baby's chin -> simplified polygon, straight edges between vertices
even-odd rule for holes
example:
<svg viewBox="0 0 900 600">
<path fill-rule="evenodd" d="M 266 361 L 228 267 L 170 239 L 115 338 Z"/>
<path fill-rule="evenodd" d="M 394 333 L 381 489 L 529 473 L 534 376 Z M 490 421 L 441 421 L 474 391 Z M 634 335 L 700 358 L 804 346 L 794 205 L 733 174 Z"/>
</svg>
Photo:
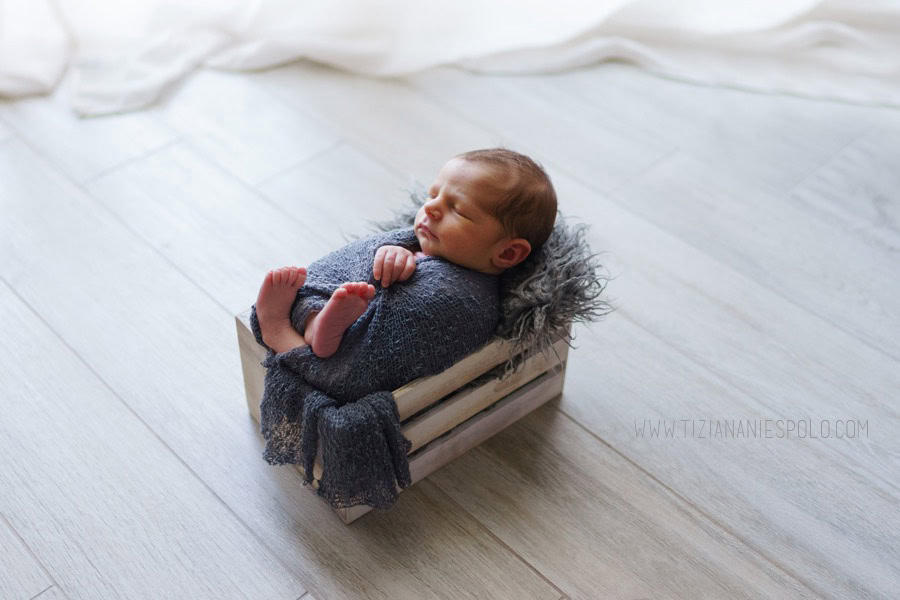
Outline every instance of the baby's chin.
<svg viewBox="0 0 900 600">
<path fill-rule="evenodd" d="M 417 238 L 421 252 L 427 256 L 436 256 L 434 249 L 430 246 L 432 246 L 431 241 L 426 235 L 419 233 L 417 229 L 415 234 Z"/>
</svg>

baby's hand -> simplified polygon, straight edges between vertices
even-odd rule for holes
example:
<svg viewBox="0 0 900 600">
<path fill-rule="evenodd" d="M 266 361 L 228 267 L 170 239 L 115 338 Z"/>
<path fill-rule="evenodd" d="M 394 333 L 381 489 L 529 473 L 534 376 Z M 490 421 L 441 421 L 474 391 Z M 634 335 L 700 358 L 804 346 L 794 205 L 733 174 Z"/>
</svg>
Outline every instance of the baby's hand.
<svg viewBox="0 0 900 600">
<path fill-rule="evenodd" d="M 387 287 L 395 281 L 405 281 L 412 275 L 416 267 L 415 257 L 412 252 L 402 247 L 386 245 L 379 248 L 376 252 L 374 260 L 373 273 L 376 280 L 381 280 L 382 287 Z"/>
</svg>

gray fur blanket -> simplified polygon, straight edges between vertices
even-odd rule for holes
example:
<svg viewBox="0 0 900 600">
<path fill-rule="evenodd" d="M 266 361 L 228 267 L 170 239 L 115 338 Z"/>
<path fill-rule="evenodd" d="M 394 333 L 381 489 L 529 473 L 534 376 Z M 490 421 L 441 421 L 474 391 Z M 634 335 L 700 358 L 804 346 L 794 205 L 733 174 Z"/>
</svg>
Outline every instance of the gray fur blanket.
<svg viewBox="0 0 900 600">
<path fill-rule="evenodd" d="M 316 492 L 336 508 L 365 504 L 377 508 L 389 508 L 397 498 L 395 480 L 402 489 L 411 485 L 407 455 L 412 443 L 401 434 L 399 414 L 391 391 L 415 379 L 439 373 L 488 342 L 500 321 L 499 276 L 479 273 L 437 257 L 418 258 L 415 272 L 408 280 L 383 288 L 372 274 L 375 251 L 383 245 L 418 247 L 412 226 L 358 239 L 309 265 L 306 279 L 291 309 L 291 322 L 302 335 L 308 314 L 321 310 L 336 288 L 347 281 L 368 281 L 377 290 L 362 316 L 347 329 L 337 352 L 324 360 L 314 355 L 308 345 L 278 354 L 266 347 L 264 392 L 260 407 L 261 431 L 266 441 L 264 459 L 271 464 L 302 464 L 307 485 L 312 482 L 314 460 L 321 444 L 323 473 Z M 254 304 L 251 313 L 251 327 L 258 343 L 263 344 Z"/>
</svg>

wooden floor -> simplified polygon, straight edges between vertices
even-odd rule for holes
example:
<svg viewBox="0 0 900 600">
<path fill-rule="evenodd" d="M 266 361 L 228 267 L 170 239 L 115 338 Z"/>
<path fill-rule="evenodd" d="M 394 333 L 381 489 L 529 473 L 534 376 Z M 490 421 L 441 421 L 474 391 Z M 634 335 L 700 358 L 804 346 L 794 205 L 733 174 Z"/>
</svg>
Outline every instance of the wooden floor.
<svg viewBox="0 0 900 600">
<path fill-rule="evenodd" d="M 900 111 L 684 85 L 613 63 L 550 77 L 483 77 L 444 67 L 403 80 L 367 80 L 303 62 L 256 75 L 200 72 L 150 111 L 78 121 L 61 95 L 0 104 L 0 304 L 5 324 L 0 344 L 0 599 L 29 600 L 132 598 L 373 599 L 898 598 L 900 588 Z M 589 239 L 616 278 L 607 289 L 619 309 L 601 324 L 577 327 L 563 395 L 402 494 L 396 505 L 346 526 L 286 467 L 269 467 L 262 458 L 263 441 L 245 406 L 233 316 L 252 304 L 266 269 L 310 262 L 406 202 L 405 186 L 430 182 L 444 161 L 456 153 L 500 143 L 542 161 L 556 184 L 564 215 L 591 224 Z M 776 421 L 810 419 L 814 433 L 844 422 L 843 438 L 777 437 Z M 716 436 L 709 421 L 770 422 L 772 435 Z M 676 422 L 675 437 L 653 437 L 645 423 Z M 851 438 L 846 420 L 867 424 Z"/>
</svg>

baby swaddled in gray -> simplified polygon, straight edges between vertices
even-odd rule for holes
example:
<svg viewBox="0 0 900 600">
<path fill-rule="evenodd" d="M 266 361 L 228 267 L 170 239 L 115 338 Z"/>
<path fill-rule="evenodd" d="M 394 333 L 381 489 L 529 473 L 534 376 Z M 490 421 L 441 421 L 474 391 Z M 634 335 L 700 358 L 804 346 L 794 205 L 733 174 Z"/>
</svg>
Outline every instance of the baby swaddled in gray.
<svg viewBox="0 0 900 600">
<path fill-rule="evenodd" d="M 309 265 L 306 279 L 291 309 L 291 324 L 303 335 L 306 318 L 314 311 L 321 311 L 335 290 L 345 282 L 363 281 L 373 284 L 377 291 L 364 312 L 345 332 L 338 350 L 328 358 L 317 358 L 309 345 L 276 354 L 263 343 L 254 305 L 251 312 L 251 326 L 257 341 L 269 350 L 263 364 L 267 369 L 260 409 L 260 427 L 267 444 L 263 456 L 269 464 L 300 464 L 305 470 L 304 484 L 312 483 L 314 460 L 321 444 L 323 472 L 317 493 L 336 508 L 365 504 L 377 508 L 389 508 L 397 499 L 396 483 L 403 489 L 411 484 L 407 454 L 412 444 L 401 433 L 399 417 L 392 391 L 419 377 L 437 374 L 490 341 L 500 320 L 500 289 L 498 276 L 471 270 L 435 256 L 420 258 L 410 279 L 383 288 L 372 276 L 376 249 L 387 244 L 412 248 L 418 243 L 412 226 L 372 235 L 352 242 Z"/>
</svg>

